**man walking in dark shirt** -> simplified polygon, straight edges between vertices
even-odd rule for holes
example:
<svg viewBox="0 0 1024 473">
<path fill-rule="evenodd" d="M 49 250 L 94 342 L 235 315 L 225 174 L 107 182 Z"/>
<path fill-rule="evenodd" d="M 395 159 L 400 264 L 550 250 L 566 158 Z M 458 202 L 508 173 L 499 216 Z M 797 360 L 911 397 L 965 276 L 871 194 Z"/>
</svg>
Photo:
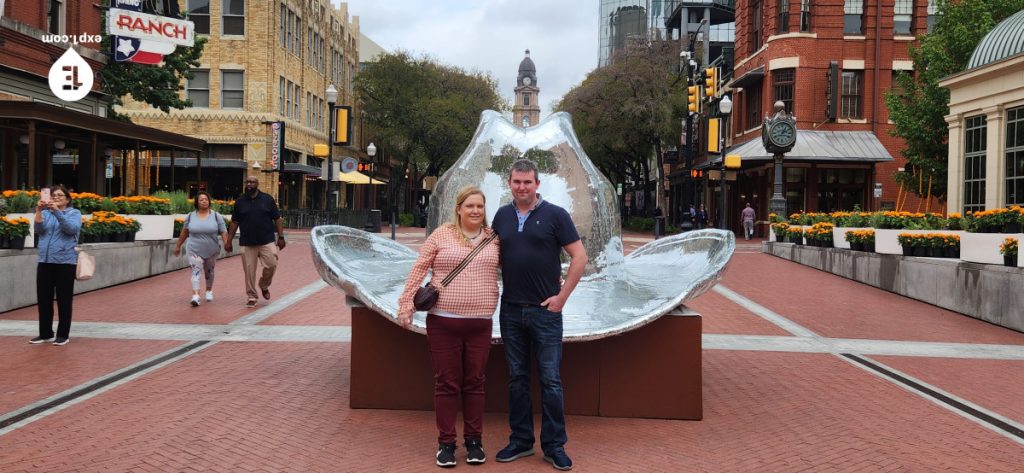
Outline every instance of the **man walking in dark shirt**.
<svg viewBox="0 0 1024 473">
<path fill-rule="evenodd" d="M 273 197 L 259 191 L 259 178 L 250 174 L 245 181 L 245 194 L 236 199 L 231 219 L 225 251 L 232 252 L 232 243 L 236 231 L 241 227 L 240 245 L 242 249 L 242 259 L 245 278 L 247 298 L 246 307 L 253 308 L 257 303 L 257 285 L 265 299 L 270 300 L 269 287 L 276 269 L 278 260 L 277 252 L 286 246 L 279 209 Z M 259 262 L 264 268 L 257 284 L 256 275 Z"/>
<path fill-rule="evenodd" d="M 501 207 L 495 215 L 492 227 L 499 235 L 501 243 L 501 263 L 503 287 L 499 318 L 501 334 L 509 370 L 509 420 L 511 431 L 509 444 L 495 456 L 498 462 L 507 462 L 534 454 L 533 410 L 530 389 L 531 350 L 536 353 L 541 389 L 542 414 L 541 445 L 546 460 L 559 470 L 570 470 L 573 463 L 563 448 L 567 440 L 564 411 L 564 399 L 560 377 L 563 324 L 561 311 L 583 273 L 587 260 L 586 252 L 569 214 L 561 207 L 543 200 L 536 192 L 540 184 L 537 166 L 529 160 L 519 160 L 512 164 L 509 180 L 514 202 Z M 571 263 L 564 284 L 560 284 L 562 249 L 570 255 Z"/>
</svg>

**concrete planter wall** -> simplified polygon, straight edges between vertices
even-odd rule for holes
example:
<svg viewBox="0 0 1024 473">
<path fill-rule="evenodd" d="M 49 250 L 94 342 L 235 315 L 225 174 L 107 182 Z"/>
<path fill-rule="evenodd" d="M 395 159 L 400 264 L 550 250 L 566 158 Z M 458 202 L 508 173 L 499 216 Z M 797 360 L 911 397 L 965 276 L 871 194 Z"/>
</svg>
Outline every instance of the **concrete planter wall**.
<svg viewBox="0 0 1024 473">
<path fill-rule="evenodd" d="M 1024 285 L 1024 269 L 950 259 L 908 257 L 831 248 L 804 247 L 777 243 L 764 243 L 763 249 L 767 253 L 821 270 L 1008 328 L 1024 332 L 1024 292 L 1018 289 Z"/>
<path fill-rule="evenodd" d="M 160 241 L 137 241 L 133 243 L 118 243 L 84 244 L 80 246 L 96 259 L 96 269 L 94 277 L 87 281 L 76 281 L 75 288 L 76 294 L 127 282 L 187 267 L 189 263 L 184 255 L 177 257 L 173 254 L 175 241 L 168 239 Z M 0 250 L 0 296 L 0 312 L 36 304 L 35 274 L 37 263 L 37 252 L 34 248 L 24 250 Z M 233 253 L 221 252 L 221 258 L 237 254 L 241 248 L 236 239 Z M 187 282 L 183 281 L 183 288 L 187 288 Z"/>
</svg>

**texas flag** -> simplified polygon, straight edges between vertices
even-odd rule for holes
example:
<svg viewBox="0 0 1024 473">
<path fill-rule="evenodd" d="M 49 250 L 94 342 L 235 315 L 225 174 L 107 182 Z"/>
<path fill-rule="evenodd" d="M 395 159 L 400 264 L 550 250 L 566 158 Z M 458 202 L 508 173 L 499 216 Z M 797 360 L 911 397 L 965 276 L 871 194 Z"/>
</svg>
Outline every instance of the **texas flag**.
<svg viewBox="0 0 1024 473">
<path fill-rule="evenodd" d="M 112 41 L 114 49 L 114 59 L 118 62 L 131 62 L 150 65 L 158 65 L 163 59 L 164 55 L 173 53 L 176 47 L 176 44 L 121 36 L 113 36 Z"/>
</svg>

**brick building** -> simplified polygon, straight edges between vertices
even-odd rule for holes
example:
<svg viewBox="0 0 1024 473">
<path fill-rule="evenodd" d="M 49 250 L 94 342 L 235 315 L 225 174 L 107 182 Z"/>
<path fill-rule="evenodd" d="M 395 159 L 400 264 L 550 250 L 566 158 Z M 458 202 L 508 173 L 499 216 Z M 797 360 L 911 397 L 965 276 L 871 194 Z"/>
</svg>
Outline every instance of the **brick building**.
<svg viewBox="0 0 1024 473">
<path fill-rule="evenodd" d="M 729 229 L 739 226 L 739 211 L 748 200 L 761 218 L 766 215 L 773 185 L 772 158 L 760 143 L 760 125 L 777 100 L 784 103 L 787 111 L 796 115 L 799 132 L 796 147 L 786 156 L 784 171 L 787 211 L 823 211 L 895 208 L 901 192 L 892 175 L 905 165 L 900 155 L 902 141 L 890 135 L 893 128 L 882 95 L 894 86 L 896 73 L 913 71 L 909 49 L 935 20 L 933 2 L 920 0 L 831 0 L 811 2 L 806 0 L 742 0 L 735 3 L 735 56 L 732 77 L 724 89 L 735 105 L 726 125 L 726 154 L 741 154 L 744 163 L 735 180 L 726 184 L 726 215 Z M 912 196 L 901 201 L 903 210 L 941 210 L 934 198 L 930 204 Z M 703 200 L 711 204 L 719 202 L 719 181 L 705 181 Z M 699 167 L 718 169 L 722 159 L 713 155 Z M 708 107 L 714 114 L 715 102 Z"/>
<path fill-rule="evenodd" d="M 181 94 L 193 100 L 193 106 L 167 114 L 140 103 L 129 103 L 117 111 L 130 117 L 133 122 L 202 139 L 207 143 L 202 155 L 202 178 L 185 168 L 183 177 L 175 179 L 177 187 L 208 189 L 216 198 L 231 198 L 241 193 L 245 173 L 257 173 L 261 178 L 261 189 L 275 196 L 282 208 L 324 208 L 327 199 L 322 176 L 325 158 L 313 156 L 313 144 L 326 143 L 330 117 L 325 89 L 332 84 L 338 89 L 337 105 L 355 105 L 353 82 L 359 63 L 359 17 L 349 17 L 345 2 L 334 8 L 329 0 L 244 1 L 240 0 L 180 0 L 181 11 L 190 11 L 190 20 L 195 22 L 197 35 L 208 38 L 194 78 L 183 82 Z M 271 129 L 268 122 L 285 122 L 284 169 L 280 172 L 260 172 L 269 170 Z M 363 192 L 352 192 L 353 186 L 333 184 L 330 190 L 330 207 L 354 205 Z M 335 147 L 333 154 L 335 166 L 346 157 L 365 157 L 356 119 L 356 139 L 351 147 Z M 160 182 L 169 182 L 169 156 L 160 156 Z M 187 167 L 190 160 L 177 160 Z"/>
<path fill-rule="evenodd" d="M 74 101 L 61 100 L 51 90 L 48 77 L 52 66 L 71 48 L 85 61 L 91 75 L 101 70 L 107 63 L 107 55 L 99 51 L 100 17 L 104 12 L 97 4 L 89 2 L 49 1 L 0 1 L 0 189 L 33 189 L 52 184 L 62 184 L 71 189 L 112 195 L 135 194 L 143 190 L 126 185 L 128 176 L 133 175 L 141 166 L 139 149 L 184 153 L 201 151 L 203 144 L 201 140 L 107 118 L 110 98 L 101 93 L 98 75 L 85 97 Z M 105 178 L 104 165 L 109 160 L 114 172 L 112 178 Z M 82 68 L 82 80 L 88 73 Z"/>
</svg>

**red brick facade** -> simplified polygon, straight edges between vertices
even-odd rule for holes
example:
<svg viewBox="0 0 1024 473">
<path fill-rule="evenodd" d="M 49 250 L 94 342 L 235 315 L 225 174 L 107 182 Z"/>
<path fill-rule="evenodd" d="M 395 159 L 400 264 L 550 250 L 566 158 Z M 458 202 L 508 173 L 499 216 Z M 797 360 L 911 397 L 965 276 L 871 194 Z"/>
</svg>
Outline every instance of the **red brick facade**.
<svg viewBox="0 0 1024 473">
<path fill-rule="evenodd" d="M 789 0 L 789 32 L 779 32 L 779 1 L 762 0 L 763 20 L 760 42 L 752 38 L 754 12 L 758 2 L 754 0 L 740 0 L 736 2 L 735 67 L 733 77 L 738 78 L 763 66 L 765 72 L 760 89 L 752 82 L 746 90 L 733 91 L 734 108 L 731 121 L 731 140 L 734 145 L 760 138 L 759 120 L 754 120 L 748 110 L 746 93 L 760 92 L 760 118 L 771 111 L 775 98 L 773 88 L 773 59 L 775 71 L 796 66 L 793 93 L 793 110 L 800 130 L 835 131 L 872 131 L 895 160 L 877 165 L 867 189 L 878 183 L 882 184 L 882 197 L 875 200 L 867 190 L 866 207 L 874 209 L 882 203 L 896 203 L 900 188 L 892 176 L 905 162 L 900 153 L 904 143 L 890 134 L 893 129 L 884 100 L 884 93 L 894 86 L 894 70 L 907 69 L 910 62 L 909 48 L 917 42 L 913 36 L 894 36 L 894 0 L 864 0 L 863 34 L 844 34 L 844 0 L 812 1 L 810 30 L 800 32 L 801 0 Z M 839 72 L 855 70 L 861 73 L 860 119 L 829 120 L 826 116 L 827 71 L 831 60 L 839 63 Z M 927 0 L 915 0 L 911 34 L 922 35 L 927 28 Z M 925 210 L 926 204 L 912 195 L 901 208 L 908 211 Z M 809 185 L 806 201 L 808 211 L 819 210 L 811 197 L 815 186 Z M 933 199 L 929 210 L 939 211 L 937 200 Z"/>
<path fill-rule="evenodd" d="M 4 3 L 3 17 L 21 23 L 14 28 L 0 27 L 0 64 L 9 68 L 40 76 L 45 80 L 53 63 L 67 50 L 67 44 L 50 44 L 42 42 L 32 29 L 47 33 L 49 1 L 9 0 Z M 69 1 L 64 2 L 63 34 L 78 36 L 82 34 L 88 35 L 91 39 L 100 36 L 100 17 L 103 12 L 98 6 L 97 2 Z M 98 71 L 103 64 L 88 57 L 84 57 L 94 71 Z M 79 41 L 79 45 L 99 51 L 99 43 Z M 94 81 L 93 90 L 99 91 L 99 81 Z"/>
</svg>

